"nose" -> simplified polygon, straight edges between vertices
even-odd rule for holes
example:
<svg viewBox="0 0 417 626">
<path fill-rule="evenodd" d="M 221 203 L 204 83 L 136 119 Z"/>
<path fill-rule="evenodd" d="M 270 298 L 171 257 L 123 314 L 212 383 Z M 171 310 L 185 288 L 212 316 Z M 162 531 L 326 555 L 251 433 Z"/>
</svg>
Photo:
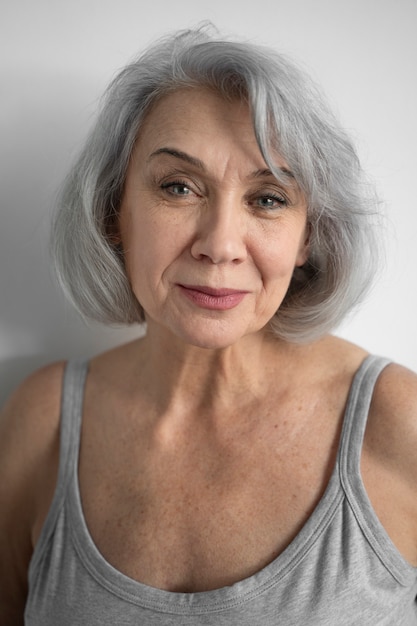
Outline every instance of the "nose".
<svg viewBox="0 0 417 626">
<path fill-rule="evenodd" d="M 198 260 L 207 260 L 214 264 L 237 263 L 244 261 L 247 256 L 246 228 L 242 207 L 232 199 L 225 201 L 208 204 L 198 219 L 195 237 L 191 247 L 191 255 Z"/>
</svg>

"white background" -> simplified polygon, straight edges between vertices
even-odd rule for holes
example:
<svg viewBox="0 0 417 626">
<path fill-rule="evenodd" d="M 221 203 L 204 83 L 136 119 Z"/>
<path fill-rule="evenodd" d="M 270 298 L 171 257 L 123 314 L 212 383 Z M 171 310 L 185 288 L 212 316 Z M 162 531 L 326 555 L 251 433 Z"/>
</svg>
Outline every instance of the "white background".
<svg viewBox="0 0 417 626">
<path fill-rule="evenodd" d="M 29 371 L 48 361 L 76 355 L 90 355 L 131 337 L 138 329 L 112 330 L 82 322 L 64 301 L 53 280 L 48 255 L 48 228 L 57 189 L 94 117 L 99 96 L 115 73 L 152 39 L 170 30 L 193 26 L 208 18 L 223 32 L 250 38 L 292 55 L 322 84 L 346 128 L 352 132 L 363 161 L 385 201 L 387 260 L 374 291 L 355 317 L 348 320 L 338 333 L 376 353 L 387 355 L 417 371 L 416 305 L 417 301 L 415 253 L 417 241 L 417 86 L 417 0 L 180 0 L 3 0 L 0 29 L 1 96 L 0 139 L 0 401 Z"/>
</svg>

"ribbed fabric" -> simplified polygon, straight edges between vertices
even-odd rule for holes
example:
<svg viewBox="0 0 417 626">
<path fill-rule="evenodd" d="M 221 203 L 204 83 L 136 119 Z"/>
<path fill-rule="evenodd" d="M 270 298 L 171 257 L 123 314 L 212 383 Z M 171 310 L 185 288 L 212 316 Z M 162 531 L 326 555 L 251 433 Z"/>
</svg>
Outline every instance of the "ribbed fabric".
<svg viewBox="0 0 417 626">
<path fill-rule="evenodd" d="M 58 483 L 53 501 L 30 565 L 28 600 L 25 615 L 26 626 L 113 626 L 117 625 L 216 626 L 301 626 L 417 626 L 417 569 L 406 562 L 392 543 L 373 510 L 361 480 L 360 459 L 364 431 L 375 382 L 388 361 L 371 355 L 364 362 L 354 378 L 345 414 L 337 461 L 326 491 L 308 521 L 286 550 L 270 564 L 254 575 L 231 586 L 212 591 L 186 594 L 163 591 L 138 583 L 113 568 L 98 551 L 88 532 L 81 507 L 77 472 L 84 383 L 88 366 L 86 362 L 69 362 L 64 381 L 61 424 L 61 450 Z"/>
</svg>

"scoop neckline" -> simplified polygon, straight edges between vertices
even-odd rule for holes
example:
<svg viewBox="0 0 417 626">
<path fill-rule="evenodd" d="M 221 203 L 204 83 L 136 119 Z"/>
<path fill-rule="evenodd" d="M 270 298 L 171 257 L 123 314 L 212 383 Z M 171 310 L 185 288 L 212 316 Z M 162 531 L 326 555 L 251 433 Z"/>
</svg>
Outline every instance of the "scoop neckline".
<svg viewBox="0 0 417 626">
<path fill-rule="evenodd" d="M 192 606 L 198 614 L 226 609 L 251 600 L 268 589 L 291 572 L 313 547 L 316 541 L 331 521 L 339 503 L 345 496 L 340 489 L 339 464 L 337 460 L 324 493 L 312 513 L 293 540 L 273 561 L 250 576 L 231 585 L 212 590 L 187 593 L 169 591 L 151 586 L 131 578 L 111 565 L 99 551 L 90 533 L 83 513 L 77 477 L 72 482 L 71 496 L 68 501 L 68 510 L 71 522 L 71 534 L 79 557 L 88 571 L 98 583 L 117 596 L 146 608 L 168 612 L 181 613 L 186 611 L 188 615 Z"/>
<path fill-rule="evenodd" d="M 90 533 L 83 513 L 78 476 L 78 455 L 74 460 L 69 497 L 65 505 L 68 509 L 71 534 L 79 559 L 97 583 L 118 597 L 137 605 L 163 613 L 185 614 L 190 615 L 222 611 L 252 600 L 275 585 L 292 571 L 305 557 L 330 523 L 341 501 L 346 497 L 340 477 L 340 461 L 346 433 L 348 429 L 348 419 L 352 411 L 355 395 L 352 391 L 372 357 L 367 356 L 355 374 L 350 388 L 344 414 L 336 459 L 328 484 L 313 511 L 293 540 L 275 559 L 252 575 L 236 582 L 232 585 L 212 590 L 186 593 L 169 591 L 148 585 L 132 578 L 117 569 L 106 560 L 97 547 Z"/>
</svg>

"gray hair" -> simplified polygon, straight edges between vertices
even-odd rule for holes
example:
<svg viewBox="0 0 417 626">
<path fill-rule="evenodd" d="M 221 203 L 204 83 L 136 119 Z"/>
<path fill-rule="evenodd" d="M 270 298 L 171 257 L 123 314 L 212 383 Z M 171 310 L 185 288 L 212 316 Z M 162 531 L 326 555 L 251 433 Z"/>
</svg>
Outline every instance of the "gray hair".
<svg viewBox="0 0 417 626">
<path fill-rule="evenodd" d="M 209 34 L 207 26 L 199 29 L 175 33 L 157 42 L 120 72 L 112 82 L 105 95 L 101 112 L 82 152 L 65 182 L 52 231 L 52 247 L 58 278 L 68 296 L 83 315 L 109 324 L 130 324 L 144 321 L 144 312 L 132 291 L 124 266 L 123 252 L 114 235 L 130 156 L 144 119 L 151 106 L 164 95 L 179 89 L 205 86 L 214 89 L 224 97 L 245 99 L 250 106 L 256 138 L 264 159 L 278 179 L 282 175 L 276 168 L 272 155 L 276 151 L 284 158 L 307 199 L 310 234 L 310 256 L 302 268 L 296 268 L 287 294 L 270 323 L 271 330 L 282 339 L 295 342 L 312 340 L 334 329 L 350 309 L 359 303 L 369 287 L 377 266 L 377 239 L 374 232 L 373 218 L 376 214 L 377 201 L 371 187 L 365 180 L 353 144 L 329 109 L 316 85 L 285 56 L 253 43 L 229 41 Z"/>
</svg>

